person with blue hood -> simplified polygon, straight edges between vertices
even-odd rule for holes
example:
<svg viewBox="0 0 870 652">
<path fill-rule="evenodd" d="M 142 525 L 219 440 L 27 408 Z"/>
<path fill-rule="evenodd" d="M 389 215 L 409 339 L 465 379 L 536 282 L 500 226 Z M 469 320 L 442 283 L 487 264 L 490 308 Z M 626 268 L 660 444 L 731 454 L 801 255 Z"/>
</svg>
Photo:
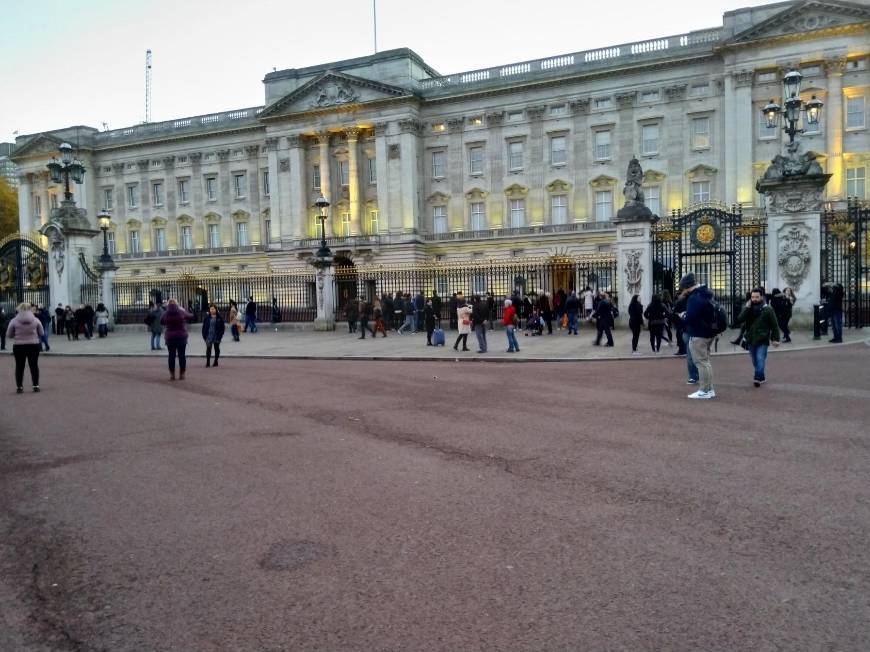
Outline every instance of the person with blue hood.
<svg viewBox="0 0 870 652">
<path fill-rule="evenodd" d="M 694 363 L 698 370 L 699 378 L 699 390 L 687 396 L 691 399 L 711 399 L 715 397 L 712 365 L 710 360 L 711 348 L 715 338 L 713 327 L 715 319 L 715 310 L 712 302 L 713 294 L 707 286 L 698 284 L 693 273 L 688 273 L 680 279 L 679 289 L 688 292 L 686 312 L 682 318 L 686 332 L 689 337 L 689 349 Z"/>
</svg>

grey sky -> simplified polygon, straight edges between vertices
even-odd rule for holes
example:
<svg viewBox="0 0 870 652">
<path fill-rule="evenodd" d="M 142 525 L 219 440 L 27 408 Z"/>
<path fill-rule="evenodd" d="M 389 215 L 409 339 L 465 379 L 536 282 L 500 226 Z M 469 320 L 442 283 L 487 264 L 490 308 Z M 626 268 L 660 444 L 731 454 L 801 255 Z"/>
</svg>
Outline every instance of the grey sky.
<svg viewBox="0 0 870 652">
<path fill-rule="evenodd" d="M 0 122 L 0 141 L 14 140 L 13 131 L 25 134 L 78 124 L 101 128 L 104 121 L 112 128 L 134 125 L 144 120 L 144 61 L 146 48 L 153 49 L 153 121 L 263 104 L 262 78 L 268 71 L 316 64 L 369 54 L 373 51 L 372 0 L 333 0 L 325 2 L 239 0 L 150 0 L 144 3 L 114 0 L 78 0 L 77 4 L 52 0 L 7 0 L 2 11 Z M 514 0 L 489 1 L 445 0 L 436 3 L 413 0 L 378 0 L 378 49 L 409 47 L 444 74 L 720 26 L 723 12 L 763 2 L 748 0 L 573 2 L 565 0 L 524 1 Z"/>
</svg>

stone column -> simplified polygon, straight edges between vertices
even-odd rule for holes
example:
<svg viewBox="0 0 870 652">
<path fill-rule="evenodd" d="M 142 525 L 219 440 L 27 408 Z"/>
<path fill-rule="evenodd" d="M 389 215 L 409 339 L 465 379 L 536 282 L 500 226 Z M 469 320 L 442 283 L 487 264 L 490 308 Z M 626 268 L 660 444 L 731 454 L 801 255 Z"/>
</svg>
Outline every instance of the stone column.
<svg viewBox="0 0 870 652">
<path fill-rule="evenodd" d="M 761 179 L 757 184 L 757 190 L 766 196 L 768 217 L 767 268 L 767 289 L 791 287 L 797 298 L 792 312 L 796 323 L 807 323 L 811 320 L 814 304 L 820 301 L 821 228 L 820 219 L 825 186 L 832 175 L 828 174 L 805 174 L 772 178 L 768 169 L 767 179 Z"/>
<path fill-rule="evenodd" d="M 191 200 L 189 208 L 192 217 L 199 216 L 199 223 L 195 222 L 191 225 L 192 229 L 192 244 L 194 248 L 203 247 L 206 245 L 206 241 L 202 219 L 203 215 L 207 212 L 205 206 L 205 182 L 201 167 L 202 157 L 202 152 L 192 152 L 187 155 L 191 163 Z"/>
<path fill-rule="evenodd" d="M 399 122 L 401 134 L 400 139 L 400 148 L 402 160 L 401 171 L 401 222 L 403 230 L 409 231 L 419 226 L 419 197 L 420 175 L 419 138 L 424 125 L 415 119 L 406 119 Z"/>
<path fill-rule="evenodd" d="M 526 225 L 545 222 L 548 211 L 545 202 L 544 180 L 546 168 L 549 164 L 549 143 L 543 128 L 543 116 L 547 107 L 542 105 L 527 108 L 526 113 L 530 122 L 529 153 L 528 159 L 524 163 L 527 167 L 528 172 L 527 176 L 529 188 L 529 193 L 526 202 Z"/>
<path fill-rule="evenodd" d="M 621 209 L 614 220 L 617 232 L 617 270 L 620 316 L 620 321 L 627 323 L 628 317 L 628 304 L 633 294 L 637 294 L 644 307 L 649 304 L 652 294 L 652 281 L 653 265 L 651 228 L 654 219 L 649 211 L 629 212 L 624 213 L 625 209 Z"/>
<path fill-rule="evenodd" d="M 502 227 L 506 226 L 504 212 L 504 195 L 500 191 L 508 184 L 505 178 L 504 158 L 506 145 L 503 136 L 504 110 L 496 110 L 485 115 L 487 127 L 487 140 L 488 174 L 482 178 L 489 178 L 489 184 L 484 184 L 483 179 L 477 179 L 476 183 L 482 184 L 482 190 L 488 192 L 489 199 L 486 203 L 486 217 L 489 228 Z M 456 221 L 461 230 L 471 230 L 467 205 L 462 197 L 461 218 Z M 451 223 L 451 230 L 456 229 Z"/>
<path fill-rule="evenodd" d="M 32 206 L 31 202 L 32 184 L 32 174 L 23 174 L 18 177 L 19 184 L 18 189 L 18 198 L 19 214 L 18 231 L 21 233 L 28 233 L 32 224 Z"/>
<path fill-rule="evenodd" d="M 261 211 L 262 179 L 260 171 L 260 144 L 244 146 L 247 159 L 246 169 L 248 178 L 247 199 L 248 211 L 250 215 L 248 226 L 248 245 L 259 245 L 261 238 Z"/>
<path fill-rule="evenodd" d="M 753 71 L 742 71 L 733 74 L 736 90 L 733 109 L 735 113 L 735 131 L 725 133 L 726 148 L 730 143 L 736 150 L 734 157 L 736 164 L 736 189 L 734 197 L 728 196 L 727 201 L 748 205 L 753 204 L 753 171 L 752 167 L 753 159 L 752 152 L 755 129 L 758 120 L 753 113 L 752 97 Z"/>
<path fill-rule="evenodd" d="M 388 148 L 386 139 L 388 123 L 378 123 L 374 125 L 375 145 L 375 154 L 377 174 L 377 198 L 380 224 L 379 228 L 383 231 L 385 225 L 388 231 L 393 231 L 393 218 L 390 201 L 390 183 L 388 161 Z"/>
<path fill-rule="evenodd" d="M 300 135 L 293 135 L 288 137 L 290 174 L 289 191 L 288 230 L 294 240 L 302 239 L 309 237 L 308 228 L 309 221 L 308 198 L 309 189 L 306 180 L 307 164 L 305 154 L 305 138 Z"/>
<path fill-rule="evenodd" d="M 114 328 L 114 319 L 115 309 L 114 298 L 112 290 L 113 281 L 115 277 L 118 266 L 112 263 L 105 265 L 97 263 L 96 269 L 100 275 L 100 301 L 104 304 L 109 315 L 109 327 Z"/>
<path fill-rule="evenodd" d="M 448 210 L 448 230 L 453 231 L 464 230 L 466 215 L 466 201 L 464 195 L 464 183 L 467 175 L 464 163 L 466 152 L 463 142 L 464 117 L 449 119 L 447 123 L 449 136 L 447 170 L 448 187 L 450 196 Z M 432 209 L 428 208 L 429 214 L 422 217 L 427 225 L 432 216 Z M 434 222 L 432 227 L 434 231 Z"/>
<path fill-rule="evenodd" d="M 314 331 L 335 331 L 334 272 L 332 265 L 332 258 L 315 258 L 312 264 L 316 267 L 316 288 L 317 314 L 314 324 Z"/>
<path fill-rule="evenodd" d="M 347 136 L 348 150 L 349 201 L 351 225 L 351 235 L 359 235 L 362 233 L 360 221 L 360 191 L 358 161 L 358 141 L 360 129 L 356 127 L 351 127 L 344 130 Z"/>
<path fill-rule="evenodd" d="M 331 204 L 334 204 L 331 194 L 330 172 L 331 164 L 329 143 L 330 145 L 330 134 L 325 131 L 317 134 L 317 138 L 319 146 L 320 160 L 320 185 L 321 195 L 327 199 Z M 326 237 L 332 237 L 332 230 L 330 227 L 330 220 L 327 220 L 326 227 Z"/>
<path fill-rule="evenodd" d="M 230 166 L 231 149 L 217 150 L 219 172 L 218 177 L 219 194 L 218 199 L 219 212 L 221 219 L 219 228 L 221 235 L 221 247 L 232 245 L 234 239 L 232 214 L 232 203 L 234 196 L 231 177 L 232 173 Z M 207 226 L 204 230 L 204 238 L 208 241 L 208 229 Z M 206 242 L 206 246 L 210 247 L 210 243 Z"/>
<path fill-rule="evenodd" d="M 825 123 L 826 131 L 827 171 L 833 175 L 827 189 L 829 199 L 843 199 L 845 195 L 844 189 L 843 142 L 843 132 L 844 126 L 842 80 L 846 64 L 846 58 L 825 61 L 825 68 L 828 76 L 826 105 L 823 110 L 822 119 Z"/>
<path fill-rule="evenodd" d="M 724 125 L 722 146 L 724 150 L 725 167 L 724 182 L 724 201 L 729 204 L 736 202 L 737 192 L 737 146 L 734 140 L 738 131 L 737 122 L 735 80 L 732 74 L 726 72 L 724 82 Z M 749 132 L 754 133 L 754 122 L 746 127 Z M 691 139 L 691 133 L 686 136 Z"/>
</svg>

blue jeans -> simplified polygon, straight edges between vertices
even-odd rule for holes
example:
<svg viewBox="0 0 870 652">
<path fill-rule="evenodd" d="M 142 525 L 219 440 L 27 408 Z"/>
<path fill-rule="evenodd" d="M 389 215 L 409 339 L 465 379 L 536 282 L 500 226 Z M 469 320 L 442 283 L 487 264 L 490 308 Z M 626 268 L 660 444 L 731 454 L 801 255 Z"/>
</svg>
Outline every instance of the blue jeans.
<svg viewBox="0 0 870 652">
<path fill-rule="evenodd" d="M 512 325 L 508 325 L 506 328 L 506 334 L 508 342 L 508 351 L 514 351 L 519 352 L 519 348 L 515 333 L 515 327 Z"/>
<path fill-rule="evenodd" d="M 401 333 L 407 330 L 412 333 L 414 326 L 414 315 L 410 314 L 406 314 L 403 324 L 398 328 L 398 332 Z"/>
<path fill-rule="evenodd" d="M 49 329 L 44 328 L 43 334 L 40 338 L 40 342 L 45 345 L 44 346 L 46 351 L 50 349 L 50 347 L 48 341 Z"/>
<path fill-rule="evenodd" d="M 833 339 L 836 341 L 841 341 L 843 334 L 843 318 L 842 311 L 831 312 L 830 321 L 833 332 Z"/>
<path fill-rule="evenodd" d="M 698 369 L 694 363 L 690 349 L 688 345 L 690 337 L 687 332 L 683 332 L 682 335 L 683 340 L 686 351 L 686 356 L 688 372 L 688 378 L 694 381 L 698 381 L 699 377 Z"/>
<path fill-rule="evenodd" d="M 487 352 L 486 327 L 486 323 L 482 323 L 474 326 L 474 330 L 477 340 L 480 353 L 481 352 Z"/>
<path fill-rule="evenodd" d="M 244 327 L 246 332 L 248 331 L 253 333 L 257 331 L 256 320 L 256 316 L 250 316 L 246 315 L 245 320 L 245 325 Z"/>
<path fill-rule="evenodd" d="M 578 317 L 577 313 L 571 312 L 573 313 L 568 313 L 568 330 L 569 334 L 574 333 L 572 334 L 577 334 L 577 317 Z"/>
<path fill-rule="evenodd" d="M 150 340 L 151 350 L 160 349 L 161 334 L 152 332 L 150 335 Z"/>
<path fill-rule="evenodd" d="M 768 345 L 750 345 L 749 350 L 750 357 L 754 368 L 754 380 L 759 381 L 765 380 L 765 366 L 768 349 Z"/>
</svg>

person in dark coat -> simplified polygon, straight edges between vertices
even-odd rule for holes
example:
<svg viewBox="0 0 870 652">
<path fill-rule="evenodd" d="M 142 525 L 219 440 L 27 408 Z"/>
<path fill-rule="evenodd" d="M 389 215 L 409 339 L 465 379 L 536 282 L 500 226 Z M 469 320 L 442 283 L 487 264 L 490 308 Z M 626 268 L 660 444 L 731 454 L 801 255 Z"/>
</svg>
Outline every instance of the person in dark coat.
<svg viewBox="0 0 870 652">
<path fill-rule="evenodd" d="M 424 308 L 424 322 L 428 346 L 433 346 L 432 337 L 437 321 L 434 305 L 434 298 L 427 301 Z"/>
<path fill-rule="evenodd" d="M 576 292 L 572 292 L 564 304 L 565 311 L 568 317 L 568 330 L 569 334 L 578 335 L 578 327 L 577 323 L 581 304 Z"/>
<path fill-rule="evenodd" d="M 754 376 L 753 382 L 756 389 L 766 382 L 765 368 L 768 349 L 771 343 L 775 346 L 779 346 L 780 334 L 774 309 L 769 305 L 765 305 L 763 291 L 760 287 L 752 291 L 749 305 L 743 308 L 736 321 L 746 325 L 746 337 L 748 344 L 748 349 L 753 366 Z"/>
<path fill-rule="evenodd" d="M 67 334 L 68 340 L 79 340 L 78 325 L 76 317 L 76 311 L 73 310 L 71 306 L 67 305 L 65 309 L 65 329 Z"/>
<path fill-rule="evenodd" d="M 257 313 L 257 305 L 252 296 L 248 298 L 248 302 L 245 308 L 245 321 L 244 332 L 257 333 L 257 327 L 256 321 Z"/>
<path fill-rule="evenodd" d="M 90 304 L 86 304 L 83 309 L 85 321 L 84 322 L 84 331 L 86 339 L 90 340 L 93 336 L 94 323 L 95 313 L 94 309 Z"/>
<path fill-rule="evenodd" d="M 64 334 L 65 330 L 65 310 L 60 302 L 54 310 L 55 316 L 55 324 L 56 334 L 60 335 Z"/>
<path fill-rule="evenodd" d="M 384 293 L 381 300 L 381 307 L 383 322 L 385 330 L 390 330 L 393 326 L 393 300 L 389 293 Z"/>
<path fill-rule="evenodd" d="M 225 329 L 225 322 L 218 312 L 216 305 L 212 303 L 209 305 L 208 312 L 203 319 L 202 328 L 202 335 L 206 345 L 206 367 L 218 367 L 220 352 L 220 345 Z M 211 364 L 211 360 L 212 348 L 214 351 L 214 365 Z M 182 377 L 185 370 L 182 369 Z"/>
<path fill-rule="evenodd" d="M 826 307 L 826 313 L 833 332 L 833 338 L 828 342 L 835 343 L 842 343 L 842 337 L 843 333 L 842 328 L 843 316 L 842 312 L 843 308 L 844 290 L 843 286 L 839 283 L 834 283 L 827 286 L 827 295 L 828 299 Z"/>
<path fill-rule="evenodd" d="M 415 320 L 414 332 L 421 332 L 424 327 L 424 316 L 423 314 L 426 302 L 422 291 L 419 291 L 417 295 L 414 298 Z"/>
<path fill-rule="evenodd" d="M 449 304 L 449 325 L 452 330 L 457 330 L 457 317 L 458 301 L 457 294 L 453 293 L 450 299 Z"/>
<path fill-rule="evenodd" d="M 495 308 L 495 300 L 492 292 L 488 292 L 486 298 L 487 318 L 489 325 L 489 330 L 494 330 Z"/>
<path fill-rule="evenodd" d="M 659 353 L 660 349 L 667 312 L 659 294 L 652 296 L 651 301 L 643 315 L 648 321 L 648 327 L 650 335 L 650 343 L 653 353 Z"/>
<path fill-rule="evenodd" d="M 633 355 L 639 355 L 637 347 L 641 331 L 643 326 L 644 312 L 642 303 L 639 300 L 639 295 L 633 295 L 628 307 L 629 323 L 629 327 L 632 333 L 632 351 Z"/>
<path fill-rule="evenodd" d="M 360 300 L 357 305 L 356 309 L 360 334 L 359 339 L 365 339 L 366 331 L 371 333 L 372 338 L 374 338 L 376 334 L 375 330 L 369 326 L 369 321 L 371 313 L 371 308 L 368 302 L 364 300 Z"/>
<path fill-rule="evenodd" d="M 779 328 L 782 334 L 782 342 L 787 343 L 791 341 L 790 336 L 789 322 L 792 316 L 792 302 L 785 293 L 781 292 L 778 288 L 774 288 L 771 293 L 770 305 L 776 317 Z"/>
<path fill-rule="evenodd" d="M 544 321 L 547 327 L 548 335 L 552 335 L 552 326 L 554 315 L 552 303 L 552 298 L 549 292 L 544 292 L 540 297 L 538 301 L 538 310 L 541 317 Z"/>
<path fill-rule="evenodd" d="M 440 322 L 442 315 L 442 298 L 438 294 L 436 290 L 433 290 L 431 300 L 432 304 L 432 308 L 437 322 Z"/>
<path fill-rule="evenodd" d="M 4 308 L 0 305 L 0 350 L 6 350 L 6 329 L 7 323 L 9 319 L 6 313 Z"/>
<path fill-rule="evenodd" d="M 474 296 L 472 300 L 471 326 L 476 336 L 478 344 L 478 353 L 487 353 L 487 341 L 486 336 L 488 315 L 488 311 L 486 301 L 478 296 Z"/>
<path fill-rule="evenodd" d="M 360 313 L 357 301 L 355 297 L 352 297 L 348 302 L 346 309 L 346 315 L 348 327 L 348 332 L 351 334 L 355 333 L 357 329 L 357 324 L 360 319 Z"/>
<path fill-rule="evenodd" d="M 603 292 L 600 295 L 600 299 L 593 313 L 592 318 L 596 322 L 597 330 L 597 335 L 594 344 L 599 347 L 601 341 L 602 335 L 606 335 L 607 341 L 606 346 L 610 347 L 614 346 L 611 330 L 614 324 L 613 309 L 611 302 L 607 294 Z"/>
</svg>

